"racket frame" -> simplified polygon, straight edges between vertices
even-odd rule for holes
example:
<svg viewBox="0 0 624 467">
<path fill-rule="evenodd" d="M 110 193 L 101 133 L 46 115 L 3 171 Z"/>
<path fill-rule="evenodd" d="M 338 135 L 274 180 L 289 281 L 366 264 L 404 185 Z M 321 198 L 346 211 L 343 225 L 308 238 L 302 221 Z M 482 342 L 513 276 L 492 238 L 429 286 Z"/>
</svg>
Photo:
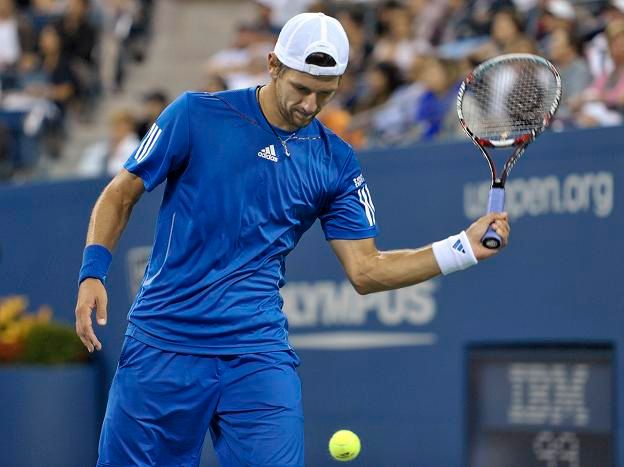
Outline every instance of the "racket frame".
<svg viewBox="0 0 624 467">
<path fill-rule="evenodd" d="M 488 164 L 491 174 L 491 187 L 489 195 L 487 213 L 504 211 L 504 188 L 508 175 L 516 163 L 524 153 L 528 145 L 532 142 L 549 126 L 560 103 L 562 91 L 561 77 L 554 65 L 544 58 L 531 54 L 505 54 L 490 59 L 477 66 L 474 71 L 468 74 L 461 84 L 457 96 L 457 112 L 461 127 L 466 134 L 479 149 Z M 515 138 L 504 138 L 496 140 L 479 137 L 471 131 L 465 120 L 462 108 L 463 98 L 467 88 L 476 78 L 502 62 L 514 61 L 515 60 L 527 60 L 535 62 L 548 68 L 555 78 L 556 86 L 555 98 L 548 111 L 544 114 L 542 127 L 532 130 Z M 513 152 L 506 161 L 500 176 L 497 176 L 497 169 L 492 158 L 486 148 L 495 149 L 508 148 L 515 147 Z M 481 241 L 486 248 L 497 249 L 501 247 L 501 238 L 490 225 Z"/>
</svg>

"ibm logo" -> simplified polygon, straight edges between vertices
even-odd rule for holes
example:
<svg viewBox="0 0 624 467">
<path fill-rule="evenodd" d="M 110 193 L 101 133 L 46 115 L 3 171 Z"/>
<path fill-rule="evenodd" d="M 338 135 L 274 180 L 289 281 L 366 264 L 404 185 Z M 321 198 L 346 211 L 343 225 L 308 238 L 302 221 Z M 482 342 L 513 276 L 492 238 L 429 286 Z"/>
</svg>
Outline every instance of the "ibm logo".
<svg viewBox="0 0 624 467">
<path fill-rule="evenodd" d="M 558 426 L 568 423 L 578 427 L 582 427 L 588 424 L 590 415 L 589 410 L 585 402 L 585 390 L 589 377 L 589 366 L 585 364 L 553 364 L 531 363 L 516 363 L 511 365 L 508 371 L 508 377 L 511 384 L 511 401 L 508 413 L 508 419 L 511 424 L 524 425 L 546 425 Z"/>
</svg>

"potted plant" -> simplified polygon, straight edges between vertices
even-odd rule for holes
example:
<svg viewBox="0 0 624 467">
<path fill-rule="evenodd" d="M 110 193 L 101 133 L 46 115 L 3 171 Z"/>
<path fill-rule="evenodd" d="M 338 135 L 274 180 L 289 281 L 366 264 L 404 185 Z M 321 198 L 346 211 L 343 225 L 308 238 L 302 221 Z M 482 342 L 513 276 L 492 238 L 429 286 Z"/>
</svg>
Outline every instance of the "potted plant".
<svg viewBox="0 0 624 467">
<path fill-rule="evenodd" d="M 39 465 L 72 467 L 95 464 L 101 397 L 96 368 L 89 359 L 89 355 L 70 325 L 54 321 L 52 310 L 44 306 L 33 312 L 28 312 L 28 300 L 21 296 L 0 298 L 0 413 L 0 448 L 2 464 L 14 467 Z"/>
</svg>

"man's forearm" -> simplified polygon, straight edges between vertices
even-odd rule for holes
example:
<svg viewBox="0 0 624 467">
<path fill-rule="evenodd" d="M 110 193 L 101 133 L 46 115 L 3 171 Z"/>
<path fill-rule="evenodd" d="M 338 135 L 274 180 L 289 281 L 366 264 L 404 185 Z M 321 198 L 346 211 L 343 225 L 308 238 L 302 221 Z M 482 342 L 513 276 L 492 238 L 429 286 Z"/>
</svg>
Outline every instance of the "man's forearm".
<svg viewBox="0 0 624 467">
<path fill-rule="evenodd" d="M 440 274 L 440 269 L 430 246 L 418 249 L 381 251 L 370 257 L 366 262 L 366 266 L 362 268 L 355 286 L 358 292 L 364 294 L 410 286 L 427 280 Z"/>
<path fill-rule="evenodd" d="M 134 201 L 126 196 L 116 187 L 114 181 L 106 187 L 106 188 L 97 200 L 91 215 L 87 236 L 87 244 L 98 244 L 104 246 L 110 251 L 114 249 L 121 235 L 127 224 L 134 202 Z"/>
<path fill-rule="evenodd" d="M 468 268 L 496 254 L 498 250 L 491 250 L 481 245 L 481 239 L 488 226 L 492 225 L 502 240 L 502 247 L 506 246 L 510 232 L 506 213 L 490 213 L 478 219 L 466 230 L 422 248 L 405 250 L 378 251 L 373 238 L 367 238 L 355 240 L 343 239 L 331 239 L 330 245 L 339 259 L 357 293 L 364 294 L 410 286 L 431 279 L 441 273 L 445 275 Z"/>
</svg>

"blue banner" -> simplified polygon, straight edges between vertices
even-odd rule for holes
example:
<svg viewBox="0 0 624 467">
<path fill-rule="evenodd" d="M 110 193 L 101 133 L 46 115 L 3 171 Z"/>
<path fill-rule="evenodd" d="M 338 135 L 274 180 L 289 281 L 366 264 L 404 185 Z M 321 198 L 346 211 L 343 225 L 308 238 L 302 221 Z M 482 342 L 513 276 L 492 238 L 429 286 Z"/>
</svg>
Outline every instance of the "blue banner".
<svg viewBox="0 0 624 467">
<path fill-rule="evenodd" d="M 477 344 L 609 344 L 615 349 L 614 372 L 624 373 L 624 295 L 619 291 L 623 256 L 619 235 L 623 228 L 624 136 L 621 129 L 603 129 L 544 135 L 530 146 L 509 177 L 506 201 L 512 224 L 511 244 L 500 255 L 469 270 L 396 291 L 362 296 L 355 293 L 316 224 L 286 261 L 288 283 L 283 290 L 291 340 L 300 356 L 306 419 L 306 464 L 314 467 L 332 464 L 326 446 L 332 433 L 344 427 L 355 431 L 362 438 L 362 452 L 353 466 L 470 466 L 468 426 L 469 392 L 468 347 Z M 361 159 L 381 233 L 377 241 L 379 249 L 420 247 L 461 231 L 485 211 L 490 177 L 486 162 L 469 142 L 363 154 Z M 106 181 L 87 181 L 0 188 L 0 296 L 26 294 L 34 305 L 51 304 L 57 317 L 73 323 L 77 277 L 90 210 Z M 105 347 L 98 362 L 104 373 L 104 396 L 115 368 L 125 326 L 125 318 L 150 251 L 155 220 L 162 193 L 145 194 L 135 211 L 114 256 L 109 278 L 109 325 L 97 331 Z M 624 436 L 612 432 L 615 466 L 624 467 Z M 624 421 L 624 402 L 621 388 L 614 393 L 615 420 Z M 536 457 L 536 465 L 574 466 L 561 460 L 553 465 Z M 594 404 L 581 400 L 591 417 Z M 505 403 L 514 400 L 511 392 L 500 399 Z M 573 378 L 579 370 L 572 366 L 567 377 Z M 500 385 L 500 391 L 511 391 L 514 385 Z M 493 372 L 488 378 L 505 377 Z"/>
</svg>

